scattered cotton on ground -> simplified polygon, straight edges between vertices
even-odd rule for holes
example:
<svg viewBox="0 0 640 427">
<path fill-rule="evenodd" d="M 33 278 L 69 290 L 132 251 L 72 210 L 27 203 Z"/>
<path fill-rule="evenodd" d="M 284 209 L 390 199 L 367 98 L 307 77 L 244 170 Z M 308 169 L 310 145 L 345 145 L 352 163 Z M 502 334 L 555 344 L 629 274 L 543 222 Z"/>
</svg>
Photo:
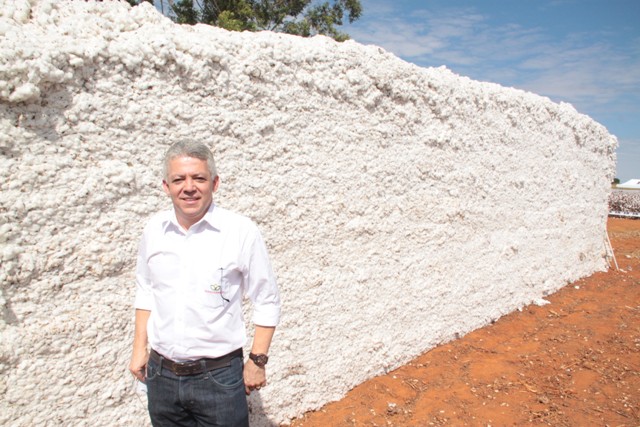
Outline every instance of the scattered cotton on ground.
<svg viewBox="0 0 640 427">
<path fill-rule="evenodd" d="M 160 189 L 160 160 L 168 145 L 184 137 L 204 141 L 215 151 L 222 180 L 216 202 L 253 218 L 265 235 L 282 291 L 284 311 L 270 354 L 268 387 L 251 396 L 252 425 L 274 425 L 335 400 L 364 380 L 398 367 L 419 354 L 541 298 L 572 281 L 606 268 L 605 228 L 616 141 L 604 127 L 570 107 L 533 94 L 456 76 L 445 68 L 417 68 L 376 47 L 318 37 L 307 39 L 271 33 L 231 33 L 210 26 L 176 26 L 146 3 L 132 9 L 124 2 L 58 2 L 50 0 L 0 0 L 0 242 L 3 319 L 1 327 L 0 425 L 144 426 L 149 424 L 143 402 L 132 391 L 132 377 L 127 371 L 132 334 L 135 252 L 142 227 L 152 214 L 171 205 Z"/>
</svg>

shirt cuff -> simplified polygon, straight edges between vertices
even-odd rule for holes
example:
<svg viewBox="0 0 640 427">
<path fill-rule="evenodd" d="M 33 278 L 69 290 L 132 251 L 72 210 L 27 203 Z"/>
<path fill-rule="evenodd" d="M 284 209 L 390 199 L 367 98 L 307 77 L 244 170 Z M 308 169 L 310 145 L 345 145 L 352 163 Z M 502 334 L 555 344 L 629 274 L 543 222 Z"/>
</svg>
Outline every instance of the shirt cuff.
<svg viewBox="0 0 640 427">
<path fill-rule="evenodd" d="M 274 304 L 272 305 L 268 305 L 254 306 L 253 314 L 252 319 L 255 325 L 270 327 L 274 327 L 278 325 L 280 318 L 280 306 Z"/>
<path fill-rule="evenodd" d="M 151 295 L 147 295 L 141 292 L 137 292 L 135 297 L 134 304 L 134 308 L 136 309 L 149 310 L 149 312 L 152 308 L 152 297 Z"/>
</svg>

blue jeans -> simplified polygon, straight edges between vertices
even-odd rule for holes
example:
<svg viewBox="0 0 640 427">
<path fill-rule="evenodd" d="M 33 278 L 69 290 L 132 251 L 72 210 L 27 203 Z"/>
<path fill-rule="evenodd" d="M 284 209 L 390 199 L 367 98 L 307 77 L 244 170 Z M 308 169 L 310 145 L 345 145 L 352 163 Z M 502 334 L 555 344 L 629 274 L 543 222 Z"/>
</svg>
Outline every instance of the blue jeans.
<svg viewBox="0 0 640 427">
<path fill-rule="evenodd" d="M 167 369 L 162 369 L 152 360 L 148 361 L 147 369 L 148 409 L 153 427 L 202 427 L 207 426 L 242 427 L 248 427 L 248 409 L 243 378 L 243 361 L 241 357 L 232 358 L 230 366 L 217 369 L 197 375 L 177 376 Z"/>
</svg>

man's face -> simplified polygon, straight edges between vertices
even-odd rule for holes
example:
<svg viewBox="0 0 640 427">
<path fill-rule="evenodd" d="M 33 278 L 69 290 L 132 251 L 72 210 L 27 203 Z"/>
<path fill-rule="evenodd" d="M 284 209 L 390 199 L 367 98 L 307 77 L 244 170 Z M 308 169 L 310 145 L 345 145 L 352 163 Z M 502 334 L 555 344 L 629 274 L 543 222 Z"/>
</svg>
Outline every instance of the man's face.
<svg viewBox="0 0 640 427">
<path fill-rule="evenodd" d="M 184 157 L 173 158 L 169 163 L 167 176 L 163 183 L 164 190 L 171 198 L 179 224 L 187 230 L 204 216 L 212 202 L 213 194 L 218 188 L 219 180 L 217 176 L 213 181 L 206 161 L 191 157 Z"/>
</svg>

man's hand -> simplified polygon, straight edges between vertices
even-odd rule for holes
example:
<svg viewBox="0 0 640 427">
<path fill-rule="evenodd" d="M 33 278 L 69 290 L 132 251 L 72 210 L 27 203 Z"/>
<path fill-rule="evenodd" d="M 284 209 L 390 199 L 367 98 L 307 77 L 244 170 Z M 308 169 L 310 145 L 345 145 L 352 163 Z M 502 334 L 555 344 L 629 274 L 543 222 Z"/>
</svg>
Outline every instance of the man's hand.
<svg viewBox="0 0 640 427">
<path fill-rule="evenodd" d="M 146 375 L 146 366 L 149 358 L 149 354 L 147 350 L 147 323 L 151 312 L 147 310 L 136 309 L 135 318 L 135 326 L 133 347 L 129 370 L 139 381 L 144 382 Z"/>
<path fill-rule="evenodd" d="M 245 364 L 243 373 L 245 386 L 245 391 L 248 396 L 252 390 L 257 390 L 267 385 L 266 378 L 266 372 L 265 367 L 259 367 L 249 358 Z M 271 327 L 255 325 L 254 339 L 251 351 L 255 354 L 267 354 L 276 327 Z"/>
<path fill-rule="evenodd" d="M 135 378 L 142 382 L 146 381 L 145 380 L 146 374 L 146 366 L 148 361 L 149 355 L 146 351 L 134 351 L 131 358 L 129 369 Z"/>
<path fill-rule="evenodd" d="M 264 367 L 260 367 L 256 366 L 254 362 L 250 359 L 248 359 L 244 366 L 243 377 L 244 375 L 245 391 L 248 396 L 253 390 L 258 390 L 262 387 L 267 386 L 266 377 L 266 371 Z"/>
</svg>

